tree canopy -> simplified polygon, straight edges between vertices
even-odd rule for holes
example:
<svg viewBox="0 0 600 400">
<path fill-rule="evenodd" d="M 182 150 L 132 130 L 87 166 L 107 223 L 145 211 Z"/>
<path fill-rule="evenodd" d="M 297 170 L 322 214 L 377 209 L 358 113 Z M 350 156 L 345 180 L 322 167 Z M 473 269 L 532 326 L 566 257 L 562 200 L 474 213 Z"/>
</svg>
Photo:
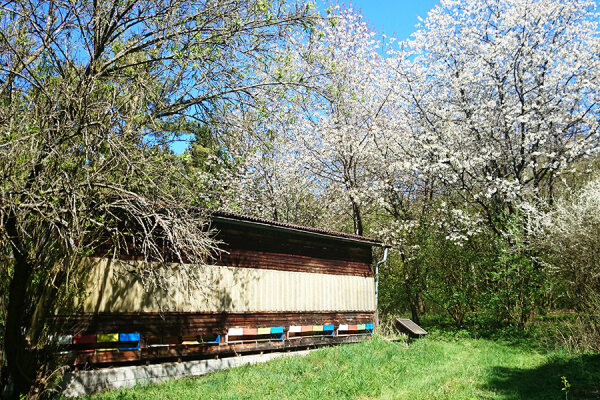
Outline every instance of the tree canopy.
<svg viewBox="0 0 600 400">
<path fill-rule="evenodd" d="M 0 254 L 9 282 L 4 293 L 6 331 L 4 343 L 8 367 L 15 384 L 15 397 L 42 383 L 50 371 L 42 366 L 39 354 L 52 330 L 45 317 L 71 307 L 84 272 L 79 270 L 81 257 L 96 253 L 100 247 L 114 255 L 134 249 L 153 261 L 164 261 L 163 245 L 169 245 L 176 261 L 202 262 L 214 247 L 201 214 L 185 207 L 200 202 L 199 189 L 190 183 L 183 164 L 164 149 L 174 137 L 192 123 L 207 125 L 223 131 L 239 125 L 247 108 L 258 107 L 268 89 L 288 83 L 271 74 L 269 62 L 283 53 L 289 32 L 311 25 L 311 8 L 303 4 L 244 0 L 158 1 L 135 0 L 102 2 L 72 1 L 12 1 L 0 3 Z M 136 272 L 152 286 L 162 284 L 155 268 Z"/>
<path fill-rule="evenodd" d="M 298 187 L 285 178 L 300 173 L 292 182 L 311 182 L 303 188 L 323 205 L 318 211 L 319 219 L 346 229 L 378 236 L 394 246 L 398 255 L 400 286 L 406 289 L 405 297 L 416 320 L 427 296 L 461 324 L 466 314 L 488 313 L 495 319 L 522 326 L 549 295 L 543 281 L 548 275 L 539 258 L 530 224 L 535 213 L 548 209 L 563 192 L 564 180 L 587 174 L 589 163 L 598 157 L 600 78 L 598 15 L 593 1 L 520 0 L 479 1 L 449 0 L 435 6 L 410 39 L 401 42 L 374 32 L 357 12 L 334 6 L 308 41 L 299 41 L 293 60 L 299 71 L 318 72 L 306 79 L 315 90 L 298 91 L 295 97 L 283 99 L 271 107 L 279 122 L 271 128 L 282 133 L 270 153 L 279 172 L 259 174 L 279 183 L 279 190 L 267 196 L 266 203 L 286 209 L 286 198 L 296 199 Z"/>
</svg>

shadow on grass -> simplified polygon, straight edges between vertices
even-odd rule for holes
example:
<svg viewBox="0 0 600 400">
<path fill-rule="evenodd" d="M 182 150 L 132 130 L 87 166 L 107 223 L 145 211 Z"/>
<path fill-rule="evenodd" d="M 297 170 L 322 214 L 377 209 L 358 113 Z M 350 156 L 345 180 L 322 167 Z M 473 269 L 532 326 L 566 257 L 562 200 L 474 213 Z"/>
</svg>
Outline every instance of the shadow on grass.
<svg viewBox="0 0 600 400">
<path fill-rule="evenodd" d="M 568 392 L 568 400 L 585 399 L 600 399 L 600 355 L 582 355 L 571 358 L 558 358 L 536 368 L 530 369 L 499 367 L 493 367 L 490 372 L 491 377 L 486 388 L 498 394 L 505 399 L 543 400 L 550 399 L 565 399 L 565 393 L 561 377 L 565 376 L 571 386 Z"/>
</svg>

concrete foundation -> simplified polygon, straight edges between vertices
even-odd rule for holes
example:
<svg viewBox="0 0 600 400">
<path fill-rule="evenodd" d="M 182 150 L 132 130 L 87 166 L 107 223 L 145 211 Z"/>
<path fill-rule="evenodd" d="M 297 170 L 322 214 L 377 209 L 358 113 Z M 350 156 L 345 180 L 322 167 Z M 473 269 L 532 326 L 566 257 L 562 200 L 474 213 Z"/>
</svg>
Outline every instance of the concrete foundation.
<svg viewBox="0 0 600 400">
<path fill-rule="evenodd" d="M 166 363 L 151 365 L 108 368 L 88 371 L 70 371 L 64 377 L 62 387 L 64 388 L 63 395 L 67 397 L 82 396 L 100 391 L 134 387 L 136 385 L 143 385 L 162 382 L 171 379 L 177 379 L 194 376 L 199 376 L 216 371 L 248 364 L 254 364 L 267 361 L 284 356 L 308 354 L 309 350 L 286 353 L 268 353 L 216 359 Z"/>
</svg>

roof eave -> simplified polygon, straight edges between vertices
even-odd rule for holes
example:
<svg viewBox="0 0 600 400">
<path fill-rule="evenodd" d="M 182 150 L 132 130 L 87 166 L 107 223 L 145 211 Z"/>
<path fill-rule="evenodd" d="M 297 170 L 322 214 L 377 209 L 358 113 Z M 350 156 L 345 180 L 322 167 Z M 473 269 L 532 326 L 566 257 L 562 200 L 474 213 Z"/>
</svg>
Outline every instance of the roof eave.
<svg viewBox="0 0 600 400">
<path fill-rule="evenodd" d="M 312 237 L 320 237 L 343 242 L 374 246 L 383 246 L 383 243 L 369 238 L 355 238 L 335 235 L 322 232 L 316 232 L 294 227 L 275 225 L 264 222 L 244 220 L 232 217 L 221 216 L 212 214 L 210 218 L 216 222 L 221 221 L 238 225 L 253 226 L 259 226 L 271 230 L 289 232 L 293 232 L 302 235 Z"/>
</svg>

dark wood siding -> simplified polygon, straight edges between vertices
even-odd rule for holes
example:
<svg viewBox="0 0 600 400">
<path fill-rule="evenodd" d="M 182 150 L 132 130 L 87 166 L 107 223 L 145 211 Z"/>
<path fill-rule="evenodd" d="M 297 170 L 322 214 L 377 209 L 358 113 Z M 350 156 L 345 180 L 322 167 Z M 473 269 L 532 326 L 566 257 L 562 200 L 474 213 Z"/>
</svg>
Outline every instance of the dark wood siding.
<svg viewBox="0 0 600 400">
<path fill-rule="evenodd" d="M 308 238 L 304 235 L 286 232 L 227 225 L 222 223 L 217 227 L 218 231 L 217 239 L 223 242 L 220 246 L 222 250 L 215 262 L 221 265 L 302 272 L 373 277 L 371 265 L 372 258 L 370 245 L 323 238 Z"/>
<path fill-rule="evenodd" d="M 64 317 L 56 317 L 56 321 L 65 334 L 75 333 L 80 334 L 115 333 L 138 332 L 144 337 L 157 336 L 174 336 L 199 335 L 211 333 L 224 334 L 228 328 L 237 327 L 246 327 L 251 328 L 277 326 L 283 326 L 287 329 L 290 325 L 359 324 L 373 323 L 375 317 L 374 313 L 340 312 L 308 312 L 304 313 L 276 312 L 252 312 L 250 313 L 115 313 L 85 314 Z"/>
</svg>

